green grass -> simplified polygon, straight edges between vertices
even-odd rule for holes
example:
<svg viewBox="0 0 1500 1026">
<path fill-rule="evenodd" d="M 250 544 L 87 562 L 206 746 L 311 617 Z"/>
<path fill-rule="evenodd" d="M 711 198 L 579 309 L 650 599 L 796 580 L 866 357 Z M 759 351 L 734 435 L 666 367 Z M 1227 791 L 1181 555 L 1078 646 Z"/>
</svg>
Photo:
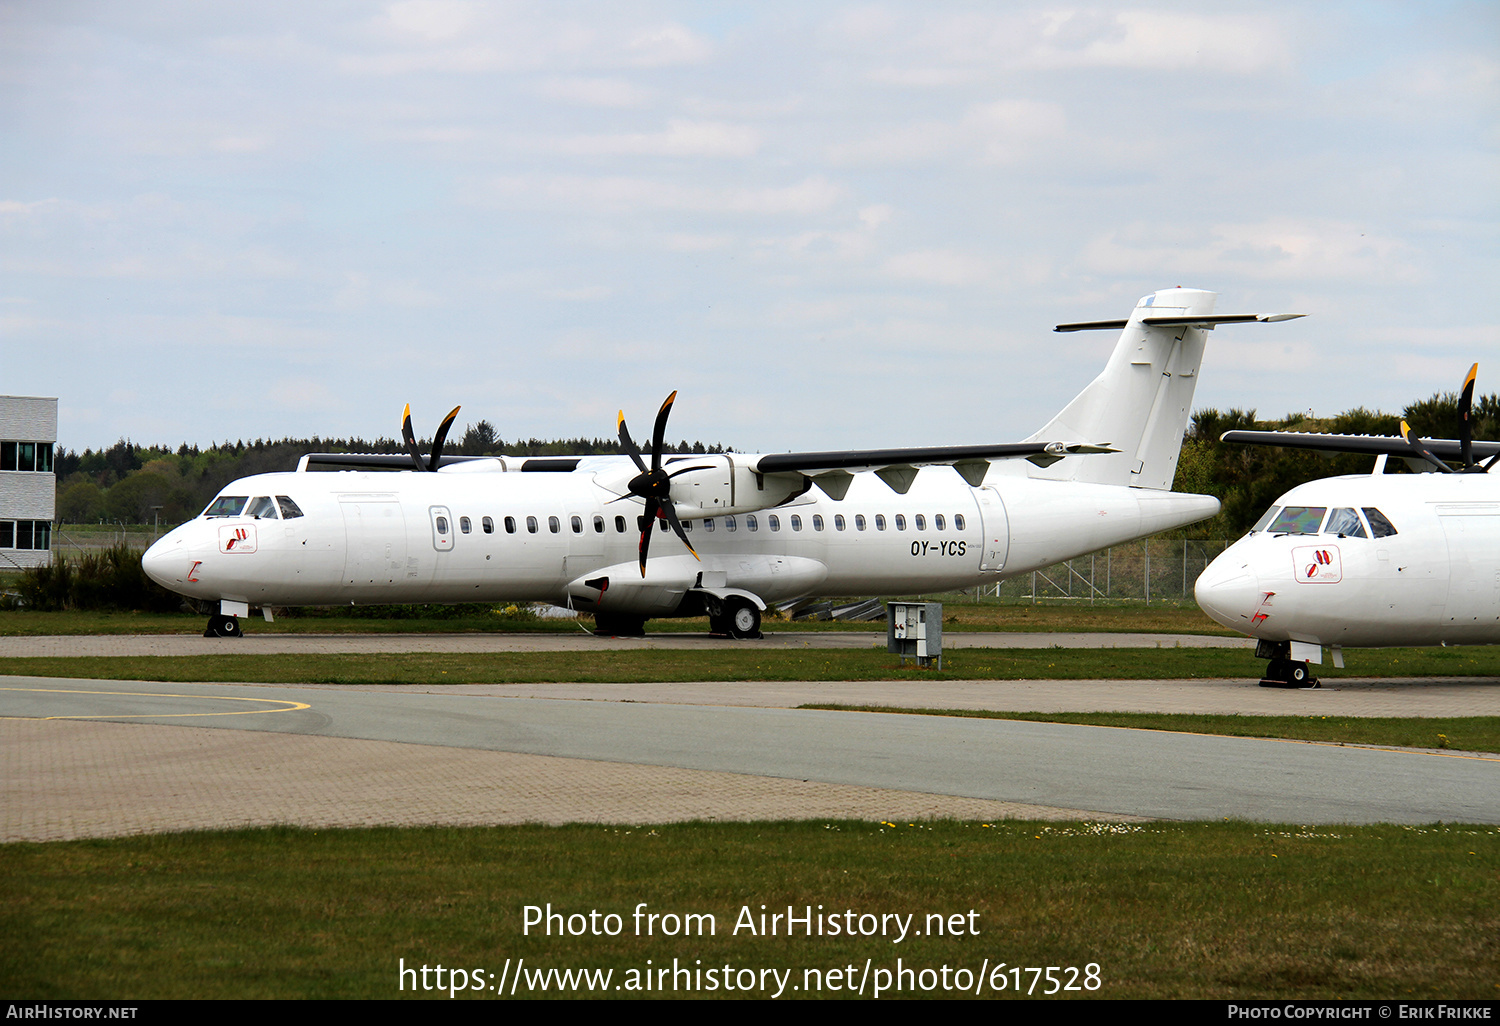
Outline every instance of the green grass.
<svg viewBox="0 0 1500 1026">
<path fill-rule="evenodd" d="M 1070 680 L 1111 679 L 1259 679 L 1265 664 L 1246 649 L 956 649 L 945 654 L 942 672 L 905 665 L 883 650 L 773 649 L 749 645 L 700 651 L 663 649 L 496 653 L 406 653 L 103 657 L 31 657 L 0 660 L 0 674 L 172 681 L 370 684 L 740 681 L 942 681 L 1031 679 Z M 1500 676 L 1500 645 L 1468 648 L 1363 650 L 1346 654 L 1346 668 L 1319 667 L 1316 671 L 1325 681 L 1357 676 Z"/>
<path fill-rule="evenodd" d="M 1332 716 L 1276 716 L 1107 712 L 1024 712 L 814 703 L 807 703 L 798 708 L 929 715 L 1065 723 L 1243 737 L 1272 738 L 1325 743 L 1444 749 L 1472 752 L 1500 753 L 1500 716 L 1409 718 Z"/>
<path fill-rule="evenodd" d="M 789 970 L 800 985 L 804 969 L 873 963 L 874 969 L 979 969 L 982 964 L 1028 967 L 1099 965 L 1099 998 L 1496 998 L 1500 969 L 1500 832 L 1492 827 L 1301 827 L 1224 823 L 1139 825 L 819 822 L 318 831 L 285 828 L 2 846 L 0 857 L 0 991 L 8 998 L 440 998 L 447 993 L 398 991 L 398 961 L 500 973 L 507 959 L 525 958 L 530 968 L 612 968 L 616 984 L 647 964 Z M 960 915 L 979 935 L 870 938 L 732 935 L 743 907 L 758 915 L 761 907 L 910 915 L 920 928 L 929 914 Z M 522 935 L 523 907 L 548 904 L 561 913 L 618 913 L 624 930 L 616 937 Z M 711 913 L 717 933 L 703 937 L 635 937 L 630 915 L 641 901 L 653 912 Z"/>
</svg>

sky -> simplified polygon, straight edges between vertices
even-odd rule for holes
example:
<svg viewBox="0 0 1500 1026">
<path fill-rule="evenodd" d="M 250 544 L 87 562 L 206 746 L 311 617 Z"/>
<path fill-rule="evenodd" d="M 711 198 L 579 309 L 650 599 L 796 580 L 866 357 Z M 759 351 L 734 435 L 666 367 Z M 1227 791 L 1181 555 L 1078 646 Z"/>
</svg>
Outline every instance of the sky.
<svg viewBox="0 0 1500 1026">
<path fill-rule="evenodd" d="M 459 428 L 486 418 L 502 438 L 612 436 L 620 408 L 641 438 L 668 392 L 680 390 L 667 435 L 759 451 L 1012 441 L 1037 430 L 1104 366 L 1114 332 L 1052 333 L 1057 322 L 1123 318 L 1146 293 L 1179 284 L 1219 292 L 1219 313 L 1300 312 L 1302 321 L 1221 327 L 1212 334 L 1194 406 L 1329 415 L 1357 406 L 1396 412 L 1409 401 L 1456 388 L 1477 359 L 1480 392 L 1500 391 L 1500 3 L 886 3 L 246 2 L 0 2 L 0 393 L 59 396 L 59 444 L 70 449 L 283 437 L 396 436 L 406 402 L 422 435 L 460 403 Z"/>
</svg>

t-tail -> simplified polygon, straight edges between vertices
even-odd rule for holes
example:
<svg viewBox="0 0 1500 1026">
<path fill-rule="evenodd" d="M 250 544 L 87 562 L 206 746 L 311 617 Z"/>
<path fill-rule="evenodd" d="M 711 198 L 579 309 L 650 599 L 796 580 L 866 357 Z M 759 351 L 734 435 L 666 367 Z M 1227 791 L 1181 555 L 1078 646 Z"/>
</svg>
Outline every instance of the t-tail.
<svg viewBox="0 0 1500 1026">
<path fill-rule="evenodd" d="M 1180 287 L 1158 291 L 1141 299 L 1127 320 L 1059 324 L 1055 330 L 1123 329 L 1104 370 L 1074 400 L 1027 441 L 1045 439 L 1110 445 L 1119 452 L 1072 460 L 1029 471 L 1032 477 L 1169 490 L 1172 486 L 1208 334 L 1216 324 L 1289 320 L 1301 314 L 1214 315 L 1216 293 Z"/>
</svg>

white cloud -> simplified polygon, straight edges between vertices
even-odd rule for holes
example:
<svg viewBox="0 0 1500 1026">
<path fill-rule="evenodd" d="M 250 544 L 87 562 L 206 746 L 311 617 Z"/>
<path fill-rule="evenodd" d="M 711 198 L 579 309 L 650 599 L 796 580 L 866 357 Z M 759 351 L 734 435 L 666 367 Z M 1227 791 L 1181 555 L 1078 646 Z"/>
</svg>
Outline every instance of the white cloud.
<svg viewBox="0 0 1500 1026">
<path fill-rule="evenodd" d="M 749 127 L 717 122 L 702 122 L 671 120 L 663 131 L 651 133 L 624 133 L 604 135 L 579 136 L 551 141 L 545 145 L 561 153 L 586 156 L 641 156 L 710 157 L 715 158 L 752 156 L 761 146 L 761 134 Z"/>
<path fill-rule="evenodd" d="M 583 106 L 610 108 L 633 108 L 645 105 L 655 95 L 655 91 L 641 86 L 625 79 L 571 76 L 553 76 L 538 82 L 534 88 L 538 94 L 552 100 Z"/>
<path fill-rule="evenodd" d="M 1423 277 L 1411 244 L 1347 222 L 1275 218 L 1259 222 L 1218 224 L 1194 234 L 1193 238 L 1173 242 L 1172 227 L 1141 222 L 1092 240 L 1083 250 L 1082 264 L 1099 273 L 1136 275 L 1166 269 L 1190 269 L 1194 274 L 1294 281 L 1317 279 L 1354 279 L 1367 283 L 1415 283 Z"/>
<path fill-rule="evenodd" d="M 807 215 L 824 211 L 846 198 L 846 188 L 817 175 L 791 185 L 779 187 L 705 186 L 642 178 L 526 175 L 497 177 L 474 198 L 479 202 L 502 205 L 544 203 L 573 210 L 635 214 L 645 210 L 670 210 L 706 214 L 767 215 Z"/>
<path fill-rule="evenodd" d="M 990 260 L 972 254 L 936 249 L 911 252 L 893 256 L 884 262 L 883 269 L 893 277 L 949 286 L 965 286 L 991 279 L 996 272 Z"/>
</svg>

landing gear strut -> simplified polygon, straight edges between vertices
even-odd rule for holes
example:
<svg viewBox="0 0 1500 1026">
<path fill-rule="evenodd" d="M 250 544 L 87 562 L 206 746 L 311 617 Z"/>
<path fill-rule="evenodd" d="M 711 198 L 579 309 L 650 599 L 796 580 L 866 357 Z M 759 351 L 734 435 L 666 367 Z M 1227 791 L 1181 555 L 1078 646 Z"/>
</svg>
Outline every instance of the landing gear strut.
<svg viewBox="0 0 1500 1026">
<path fill-rule="evenodd" d="M 1288 689 L 1313 689 L 1321 687 L 1318 681 L 1311 673 L 1309 663 L 1304 660 L 1291 660 L 1290 655 L 1290 643 L 1267 643 L 1263 641 L 1257 645 L 1256 656 L 1270 659 L 1264 676 L 1259 683 L 1261 687 L 1270 687 Z"/>
<path fill-rule="evenodd" d="M 238 619 L 232 616 L 217 613 L 210 616 L 203 637 L 242 637 L 242 631 Z"/>
</svg>

